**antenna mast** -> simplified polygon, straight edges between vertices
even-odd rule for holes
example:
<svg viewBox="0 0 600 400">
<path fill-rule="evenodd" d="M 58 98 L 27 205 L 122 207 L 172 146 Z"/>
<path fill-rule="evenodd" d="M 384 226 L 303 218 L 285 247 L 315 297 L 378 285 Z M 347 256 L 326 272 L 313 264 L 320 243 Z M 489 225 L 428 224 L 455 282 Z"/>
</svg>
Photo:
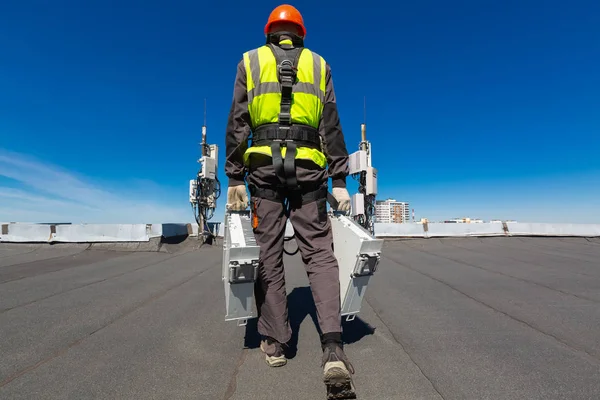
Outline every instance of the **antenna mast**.
<svg viewBox="0 0 600 400">
<path fill-rule="evenodd" d="M 364 96 L 364 109 L 363 122 L 366 126 L 366 96 Z"/>
<path fill-rule="evenodd" d="M 204 122 L 202 128 L 202 135 L 201 152 L 202 156 L 208 156 L 209 150 L 206 141 L 207 126 L 206 125 L 206 99 L 204 99 Z"/>
<path fill-rule="evenodd" d="M 218 162 L 218 146 L 214 144 L 210 145 L 207 142 L 207 124 L 206 97 L 204 100 L 204 107 L 201 145 L 200 143 L 202 157 L 198 160 L 200 167 L 195 179 L 190 180 L 189 192 L 190 200 L 198 227 L 199 231 L 198 236 L 204 243 L 211 242 L 215 235 L 210 229 L 208 222 L 214 214 L 221 191 L 220 184 L 217 176 Z"/>
<path fill-rule="evenodd" d="M 372 167 L 371 158 L 371 145 L 366 136 L 366 96 L 364 96 L 363 103 L 363 122 L 361 125 L 361 140 L 359 144 L 359 151 L 350 155 L 350 163 L 351 167 L 350 174 L 354 176 L 359 182 L 358 194 L 353 196 L 353 215 L 355 220 L 374 236 L 374 223 L 377 188 L 377 170 Z"/>
</svg>

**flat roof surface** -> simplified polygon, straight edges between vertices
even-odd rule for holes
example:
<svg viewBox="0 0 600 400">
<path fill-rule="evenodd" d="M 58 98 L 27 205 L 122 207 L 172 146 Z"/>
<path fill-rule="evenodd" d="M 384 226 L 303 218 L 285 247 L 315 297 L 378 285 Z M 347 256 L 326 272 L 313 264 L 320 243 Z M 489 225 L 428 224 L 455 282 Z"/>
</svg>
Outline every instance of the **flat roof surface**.
<svg viewBox="0 0 600 400">
<path fill-rule="evenodd" d="M 243 328 L 224 320 L 224 291 L 220 277 L 221 245 L 197 247 L 192 239 L 178 245 L 167 245 L 159 252 L 121 251 L 90 249 L 85 245 L 28 245 L 0 244 L 0 399 L 326 399 L 321 377 L 318 334 L 313 322 L 314 306 L 299 254 L 286 260 L 290 314 L 297 336 L 297 351 L 284 368 L 270 369 L 263 360 L 254 322 Z M 579 238 L 451 238 L 385 241 L 382 264 L 369 285 L 361 313 L 355 321 L 344 324 L 347 353 L 356 368 L 355 382 L 360 399 L 600 399 L 600 240 Z"/>
</svg>

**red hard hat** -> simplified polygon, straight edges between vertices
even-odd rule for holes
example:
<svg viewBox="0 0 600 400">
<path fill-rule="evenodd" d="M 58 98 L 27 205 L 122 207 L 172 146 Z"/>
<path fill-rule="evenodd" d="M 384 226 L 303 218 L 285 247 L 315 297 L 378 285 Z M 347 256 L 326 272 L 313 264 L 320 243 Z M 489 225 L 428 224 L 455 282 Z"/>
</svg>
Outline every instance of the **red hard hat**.
<svg viewBox="0 0 600 400">
<path fill-rule="evenodd" d="M 272 11 L 270 15 L 267 23 L 265 26 L 265 35 L 269 34 L 273 23 L 283 21 L 291 22 L 297 25 L 300 29 L 300 36 L 303 37 L 306 35 L 306 31 L 304 25 L 302 16 L 298 10 L 294 7 L 288 4 L 284 4 L 277 7 Z"/>
</svg>

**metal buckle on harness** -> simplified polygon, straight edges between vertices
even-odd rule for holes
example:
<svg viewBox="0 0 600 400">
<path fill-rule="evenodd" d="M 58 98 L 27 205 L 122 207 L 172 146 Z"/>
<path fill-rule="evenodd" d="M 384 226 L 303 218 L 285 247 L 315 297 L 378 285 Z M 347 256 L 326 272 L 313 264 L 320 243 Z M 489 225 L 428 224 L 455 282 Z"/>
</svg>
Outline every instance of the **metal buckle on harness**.
<svg viewBox="0 0 600 400">
<path fill-rule="evenodd" d="M 293 83 L 296 74 L 297 68 L 295 68 L 291 60 L 285 59 L 279 64 L 278 68 L 280 76 L 281 81 L 284 82 L 288 82 Z"/>
<path fill-rule="evenodd" d="M 279 120 L 280 124 L 279 128 L 280 132 L 282 130 L 289 131 L 291 128 L 291 113 L 289 112 L 280 112 L 279 115 Z"/>
<path fill-rule="evenodd" d="M 273 143 L 278 145 L 279 149 L 284 148 L 284 147 L 287 148 L 287 144 L 293 142 L 292 140 L 288 139 L 273 139 L 272 142 Z M 280 126 L 280 130 L 282 129 Z"/>
</svg>

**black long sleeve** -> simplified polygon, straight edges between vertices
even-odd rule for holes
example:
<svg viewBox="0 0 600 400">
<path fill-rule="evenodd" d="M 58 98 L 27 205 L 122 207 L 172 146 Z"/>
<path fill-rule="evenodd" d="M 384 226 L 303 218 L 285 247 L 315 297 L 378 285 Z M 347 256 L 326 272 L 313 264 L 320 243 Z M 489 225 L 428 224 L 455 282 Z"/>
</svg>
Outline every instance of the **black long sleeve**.
<svg viewBox="0 0 600 400">
<path fill-rule="evenodd" d="M 226 153 L 225 172 L 229 179 L 229 186 L 244 185 L 245 179 L 246 169 L 243 162 L 243 156 L 247 148 L 247 141 L 250 134 L 250 128 L 251 124 L 250 117 L 248 110 L 248 102 L 246 86 L 246 73 L 243 61 L 240 61 L 237 67 L 237 71 L 234 85 L 233 98 L 226 129 L 225 138 Z"/>
<path fill-rule="evenodd" d="M 322 138 L 323 138 L 325 150 L 328 162 L 328 172 L 331 179 L 333 187 L 346 187 L 346 178 L 349 173 L 348 162 L 348 154 L 344 137 L 338 113 L 335 94 L 330 66 L 326 64 L 326 88 L 323 113 L 319 129 Z"/>
</svg>

